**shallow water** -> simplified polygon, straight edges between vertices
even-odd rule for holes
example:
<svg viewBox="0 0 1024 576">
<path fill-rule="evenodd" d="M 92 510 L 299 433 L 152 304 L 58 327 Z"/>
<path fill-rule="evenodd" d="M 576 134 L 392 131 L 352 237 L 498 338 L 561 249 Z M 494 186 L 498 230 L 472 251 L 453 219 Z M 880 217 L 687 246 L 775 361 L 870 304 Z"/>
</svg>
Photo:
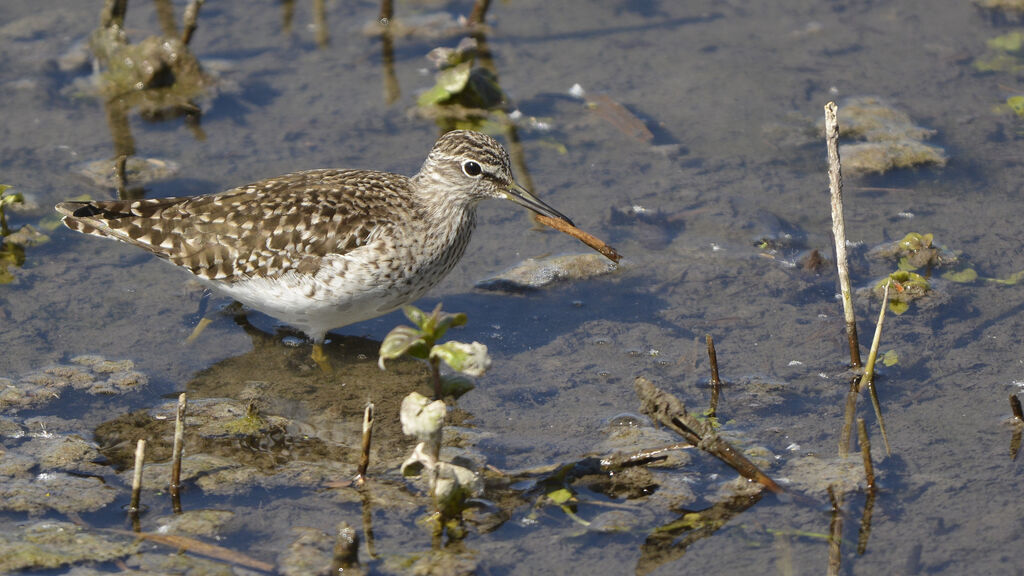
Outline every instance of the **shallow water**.
<svg viewBox="0 0 1024 576">
<path fill-rule="evenodd" d="M 551 128 L 520 127 L 526 163 L 538 193 L 583 228 L 611 242 L 628 259 L 617 273 L 517 297 L 476 291 L 473 284 L 522 260 L 581 248 L 572 238 L 535 230 L 523 210 L 498 201 L 480 206 L 480 225 L 463 262 L 419 304 L 468 314 L 469 323 L 452 337 L 488 344 L 494 366 L 457 405 L 470 446 L 495 467 L 513 469 L 574 460 L 603 449 L 613 417 L 640 411 L 631 381 L 640 374 L 700 407 L 708 401 L 704 334 L 714 334 L 725 386 L 719 418 L 749 446 L 762 445 L 776 456 L 767 473 L 794 481 L 792 463 L 804 455 L 835 456 L 847 386 L 845 337 L 832 262 L 815 274 L 788 265 L 811 248 L 831 254 L 824 146 L 813 129 L 829 99 L 875 95 L 937 134 L 927 142 L 946 148 L 949 164 L 846 179 L 846 216 L 855 285 L 868 287 L 894 265 L 865 258 L 866 247 L 927 231 L 985 278 L 1007 278 L 1024 268 L 1019 231 L 1022 121 L 999 104 L 1020 91 L 1016 75 L 975 71 L 989 39 L 1018 29 L 963 2 L 829 3 L 639 2 L 493 3 L 488 37 L 503 87 L 526 117 L 542 118 Z M 1014 573 L 1020 571 L 1020 466 L 1010 459 L 1007 394 L 1020 391 L 1020 287 L 982 280 L 965 284 L 936 280 L 942 299 L 887 319 L 881 350 L 897 350 L 900 363 L 882 370 L 878 384 L 894 456 L 885 457 L 870 406 L 863 398 L 857 412 L 868 420 L 881 481 L 866 551 L 855 552 L 864 492 L 846 495 L 842 566 L 848 573 Z M 45 244 L 29 248 L 14 283 L 0 286 L 0 376 L 13 380 L 85 353 L 132 361 L 150 382 L 125 396 L 95 397 L 77 391 L 15 418 L 42 416 L 89 440 L 99 424 L 158 404 L 184 390 L 201 397 L 234 396 L 255 380 L 274 384 L 259 395 L 274 409 L 343 447 L 358 446 L 356 420 L 366 399 L 393 404 L 400 397 L 375 369 L 374 343 L 405 318 L 396 314 L 339 330 L 334 347 L 348 350 L 349 366 L 332 382 L 300 370 L 305 349 L 253 334 L 223 314 L 193 346 L 184 346 L 200 301 L 186 274 L 133 248 L 60 230 Z M 418 93 L 433 83 L 424 54 L 436 45 L 455 46 L 459 38 L 395 40 L 398 101 L 385 103 L 379 40 L 361 32 L 377 15 L 373 3 L 328 5 L 329 44 L 317 46 L 310 5 L 297 5 L 291 30 L 283 30 L 281 6 L 207 2 L 191 49 L 219 78 L 216 90 L 202 99 L 202 140 L 179 119 L 156 123 L 129 116 L 137 155 L 176 162 L 180 173 L 145 185 L 147 197 L 206 193 L 294 170 L 321 167 L 359 167 L 414 173 L 438 133 L 433 123 L 409 115 Z M 82 164 L 114 155 L 101 102 L 75 88 L 88 67 L 61 68 L 60 58 L 94 29 L 101 3 L 13 2 L 0 6 L 0 92 L 5 112 L 0 128 L 0 182 L 26 195 L 30 208 L 8 214 L 12 226 L 38 223 L 56 202 L 84 194 L 106 199 L 113 193 L 76 172 Z M 638 526 L 620 533 L 585 532 L 555 506 L 529 522 L 526 503 L 494 531 L 472 530 L 451 556 L 485 573 L 626 573 L 648 561 L 647 533 L 682 514 L 661 501 L 627 500 Z M 831 513 L 823 492 L 805 489 L 815 504 L 770 495 L 683 551 L 655 562 L 652 573 L 821 573 L 827 565 L 826 541 Z M 237 514 L 219 533 L 221 544 L 273 563 L 293 541 L 299 525 L 331 533 L 341 519 L 362 529 L 365 505 L 345 490 L 321 490 L 317 480 L 288 485 L 277 479 L 223 497 L 212 485 L 191 485 L 182 496 L 184 509 L 229 508 Z M 426 511 L 426 497 L 400 483 L 389 467 L 371 510 L 375 558 L 362 540 L 361 561 L 372 571 L 400 570 L 401 559 L 430 550 L 430 534 L 414 521 Z M 654 143 L 637 142 L 566 94 L 574 83 L 618 101 L 646 122 Z M 694 510 L 720 500 L 715 487 L 734 473 L 696 454 L 689 474 L 698 489 Z M 135 40 L 160 29 L 152 4 L 139 2 L 129 6 L 128 28 Z M 85 520 L 100 526 L 121 526 L 126 495 Z M 879 303 L 858 298 L 861 342 L 868 343 Z M 608 510 L 606 496 L 586 493 L 576 513 L 589 520 Z M 155 490 L 142 524 L 151 531 L 171 508 Z M 468 11 L 468 4 L 421 7 L 399 3 L 397 16 L 435 10 Z M 772 258 L 758 244 L 765 238 L 789 244 Z M 250 313 L 252 325 L 272 333 L 274 320 Z M 16 527 L 30 516 L 4 511 L 2 523 Z M 95 473 L 121 488 L 112 466 Z"/>
</svg>

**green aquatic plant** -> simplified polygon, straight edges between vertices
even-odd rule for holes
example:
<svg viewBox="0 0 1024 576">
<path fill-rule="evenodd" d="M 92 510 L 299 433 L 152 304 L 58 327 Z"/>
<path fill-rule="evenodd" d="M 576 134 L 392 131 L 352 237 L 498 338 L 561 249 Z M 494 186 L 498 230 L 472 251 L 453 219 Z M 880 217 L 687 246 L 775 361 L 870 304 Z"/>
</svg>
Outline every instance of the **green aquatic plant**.
<svg viewBox="0 0 1024 576">
<path fill-rule="evenodd" d="M 1007 106 L 1011 109 L 1018 118 L 1024 119 L 1024 96 L 1016 95 L 1007 98 L 1006 102 Z"/>
<path fill-rule="evenodd" d="M 1024 70 L 1024 33 L 1018 32 L 1013 32 L 998 36 L 987 40 L 988 51 L 984 56 L 976 58 L 973 63 L 973 67 L 980 72 L 1008 73 L 1015 74 Z"/>
<path fill-rule="evenodd" d="M 440 458 L 441 439 L 447 406 L 441 398 L 446 395 L 458 396 L 472 388 L 472 383 L 458 375 L 441 377 L 439 365 L 443 362 L 456 371 L 473 376 L 480 376 L 489 368 L 490 360 L 486 346 L 477 342 L 466 344 L 458 341 L 438 342 L 451 327 L 465 325 L 467 315 L 443 313 L 439 303 L 429 315 L 414 306 L 404 306 L 403 311 L 414 326 L 397 326 L 384 338 L 379 353 L 379 365 L 384 370 L 386 361 L 406 355 L 428 362 L 431 368 L 436 399 L 432 401 L 415 391 L 404 398 L 399 411 L 404 434 L 417 438 L 418 442 L 411 456 L 402 464 L 402 475 L 426 477 L 435 506 L 435 514 L 431 517 L 437 534 L 447 530 L 450 536 L 458 537 L 462 534 L 461 515 L 467 499 L 480 494 L 483 489 L 482 481 L 476 472 Z"/>
<path fill-rule="evenodd" d="M 431 368 L 435 397 L 440 398 L 448 395 L 457 397 L 471 389 L 474 385 L 467 379 L 458 375 L 440 375 L 440 365 L 442 361 L 454 370 L 474 377 L 482 375 L 490 366 L 490 359 L 485 345 L 477 342 L 469 344 L 456 341 L 437 343 L 451 327 L 464 325 L 468 319 L 464 313 L 452 314 L 442 312 L 439 303 L 429 315 L 414 306 L 403 306 L 403 312 L 415 326 L 398 326 L 387 335 L 381 345 L 379 353 L 379 366 L 384 369 L 386 360 L 395 359 L 404 355 L 427 361 Z"/>
<path fill-rule="evenodd" d="M 888 293 L 889 310 L 899 316 L 908 310 L 911 302 L 924 297 L 930 293 L 932 289 L 927 279 L 919 274 L 905 270 L 897 270 L 879 281 L 874 288 L 875 293 L 881 296 L 890 282 L 892 289 Z"/>
<path fill-rule="evenodd" d="M 411 454 L 402 465 L 401 471 L 404 476 L 422 476 L 426 478 L 435 509 L 429 520 L 434 531 L 439 534 L 446 530 L 450 536 L 457 538 L 463 534 L 461 519 L 468 499 L 479 496 L 483 491 L 483 481 L 478 473 L 463 466 L 440 459 L 443 426 L 447 408 L 443 400 L 432 400 L 414 391 L 404 398 L 400 410 L 400 418 L 404 434 L 417 438 L 418 443 Z"/>
<path fill-rule="evenodd" d="M 8 284 L 14 281 L 14 276 L 9 267 L 19 267 L 23 265 L 25 260 L 25 254 L 24 247 L 17 243 L 3 240 L 12 233 L 8 226 L 5 210 L 7 206 L 23 203 L 23 198 L 21 194 L 13 193 L 9 195 L 6 191 L 11 187 L 7 185 L 0 185 L 0 284 Z"/>
<path fill-rule="evenodd" d="M 0 235 L 7 237 L 10 233 L 6 217 L 6 207 L 15 204 L 23 203 L 24 199 L 22 195 L 18 193 L 14 193 L 8 194 L 6 191 L 11 188 L 9 185 L 0 185 Z"/>
</svg>

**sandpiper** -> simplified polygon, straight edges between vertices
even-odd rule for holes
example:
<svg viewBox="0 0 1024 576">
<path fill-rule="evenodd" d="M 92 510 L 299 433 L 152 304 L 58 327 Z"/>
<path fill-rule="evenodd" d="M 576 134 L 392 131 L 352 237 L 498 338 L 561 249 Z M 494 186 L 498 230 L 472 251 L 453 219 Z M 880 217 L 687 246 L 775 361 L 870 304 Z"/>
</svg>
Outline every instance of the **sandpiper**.
<svg viewBox="0 0 1024 576">
<path fill-rule="evenodd" d="M 313 340 L 313 359 L 326 370 L 330 368 L 322 347 L 327 331 L 383 315 L 419 298 L 450 272 L 465 252 L 476 222 L 476 205 L 484 198 L 504 198 L 540 214 L 570 223 L 569 219 L 514 182 L 507 152 L 496 140 L 480 132 L 457 130 L 440 136 L 415 177 L 377 171 L 321 169 L 292 173 L 209 195 L 121 201 L 64 202 L 55 206 L 69 229 L 136 245 L 190 272 L 207 287 L 303 331 Z"/>
</svg>

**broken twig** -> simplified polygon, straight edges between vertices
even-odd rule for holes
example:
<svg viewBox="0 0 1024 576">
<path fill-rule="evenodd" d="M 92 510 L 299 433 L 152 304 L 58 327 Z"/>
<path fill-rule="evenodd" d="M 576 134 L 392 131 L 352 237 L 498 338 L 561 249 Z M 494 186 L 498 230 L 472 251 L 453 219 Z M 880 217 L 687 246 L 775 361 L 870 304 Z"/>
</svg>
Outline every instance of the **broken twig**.
<svg viewBox="0 0 1024 576">
<path fill-rule="evenodd" d="M 621 257 L 616 250 L 603 241 L 592 235 L 577 228 L 568 222 L 559 219 L 537 214 L 535 218 L 536 221 L 547 226 L 576 238 L 614 262 L 618 263 Z"/>
<path fill-rule="evenodd" d="M 637 377 L 634 382 L 636 391 L 642 402 L 642 410 L 651 417 L 682 436 L 692 445 L 710 453 L 734 469 L 745 478 L 755 481 L 775 493 L 782 493 L 784 489 L 766 475 L 745 457 L 742 452 L 732 446 L 706 425 L 688 412 L 684 403 L 674 396 L 657 388 L 648 380 L 642 377 Z"/>
</svg>

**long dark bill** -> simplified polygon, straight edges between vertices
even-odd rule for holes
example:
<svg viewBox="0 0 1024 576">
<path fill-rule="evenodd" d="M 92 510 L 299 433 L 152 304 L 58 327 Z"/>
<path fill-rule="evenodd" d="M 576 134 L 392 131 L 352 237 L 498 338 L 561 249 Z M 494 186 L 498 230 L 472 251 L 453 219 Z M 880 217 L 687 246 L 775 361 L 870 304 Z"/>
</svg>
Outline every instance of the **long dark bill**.
<svg viewBox="0 0 1024 576">
<path fill-rule="evenodd" d="M 514 181 L 508 188 L 506 196 L 509 200 L 527 208 L 539 214 L 562 220 L 574 226 L 570 219 L 545 203 Z"/>
</svg>

